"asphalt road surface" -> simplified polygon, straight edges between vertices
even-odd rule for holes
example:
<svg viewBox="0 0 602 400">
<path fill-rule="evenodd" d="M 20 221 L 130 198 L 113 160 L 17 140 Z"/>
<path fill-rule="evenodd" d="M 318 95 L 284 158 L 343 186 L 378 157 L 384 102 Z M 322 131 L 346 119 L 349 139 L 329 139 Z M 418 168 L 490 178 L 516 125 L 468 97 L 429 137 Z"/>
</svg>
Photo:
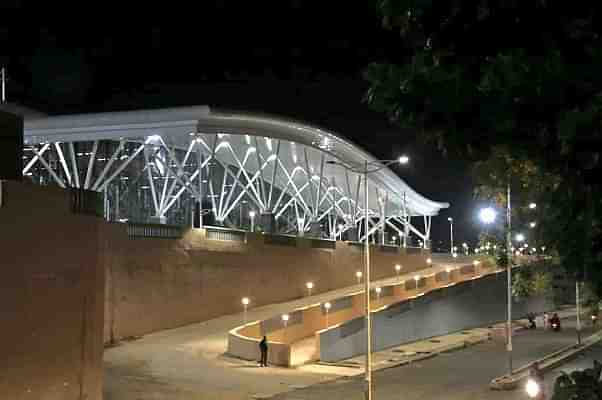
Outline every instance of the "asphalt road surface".
<svg viewBox="0 0 602 400">
<path fill-rule="evenodd" d="M 526 393 L 521 389 L 513 391 L 491 391 L 488 387 L 489 382 L 495 377 L 502 375 L 507 371 L 508 365 L 504 342 L 500 340 L 494 340 L 450 353 L 443 354 L 431 359 L 405 366 L 401 366 L 375 372 L 373 376 L 375 400 L 410 400 L 443 399 L 455 400 L 508 399 L 527 399 Z M 563 321 L 563 331 L 557 332 L 545 331 L 541 329 L 520 331 L 514 337 L 514 348 L 513 355 L 515 368 L 576 342 L 574 321 Z M 282 400 L 316 400 L 320 399 L 335 400 L 363 400 L 363 380 L 359 378 L 346 378 L 320 384 L 278 395 L 273 399 Z M 592 361 L 586 358 L 602 355 L 602 346 L 597 346 L 584 358 L 580 358 L 548 374 L 546 384 L 550 385 L 559 371 L 567 368 L 589 366 Z M 592 334 L 590 328 L 583 331 L 585 336 Z"/>
</svg>

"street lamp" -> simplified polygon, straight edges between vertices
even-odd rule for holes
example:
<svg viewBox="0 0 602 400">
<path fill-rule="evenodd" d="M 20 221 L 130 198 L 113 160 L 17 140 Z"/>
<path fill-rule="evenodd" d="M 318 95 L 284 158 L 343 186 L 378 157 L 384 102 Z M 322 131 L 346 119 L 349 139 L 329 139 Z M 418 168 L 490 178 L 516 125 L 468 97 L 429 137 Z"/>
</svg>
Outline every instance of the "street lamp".
<svg viewBox="0 0 602 400">
<path fill-rule="evenodd" d="M 312 283 L 311 281 L 306 283 L 306 287 L 308 291 L 308 296 L 311 296 L 311 292 L 314 286 L 313 281 Z"/>
<path fill-rule="evenodd" d="M 490 207 L 486 207 L 488 208 L 484 208 L 479 211 L 479 217 L 482 222 L 488 225 L 489 224 L 493 223 L 495 220 L 497 215 L 496 211 L 492 208 Z"/>
<path fill-rule="evenodd" d="M 506 238 L 507 264 L 506 268 L 507 272 L 507 319 L 506 323 L 507 335 L 507 344 L 506 348 L 508 355 L 509 375 L 512 374 L 512 311 L 512 290 L 511 271 L 512 267 L 511 234 L 511 210 L 510 199 L 511 189 L 508 181 L 507 190 L 506 215 L 506 225 L 507 223 Z M 496 213 L 494 209 L 490 207 L 480 209 L 479 217 L 481 221 L 488 225 L 494 222 L 496 217 Z"/>
<path fill-rule="evenodd" d="M 399 264 L 396 264 L 395 267 L 396 274 L 397 276 L 397 280 L 399 280 L 399 274 L 402 268 L 403 267 Z"/>
<path fill-rule="evenodd" d="M 243 318 L 245 325 L 247 322 L 247 311 L 250 300 L 248 297 L 243 297 L 241 301 L 244 309 L 244 318 Z"/>
<path fill-rule="evenodd" d="M 468 247 L 467 243 L 464 242 L 462 245 L 462 246 L 464 249 L 465 255 L 468 255 Z"/>
<path fill-rule="evenodd" d="M 329 326 L 329 311 L 331 307 L 331 303 L 330 302 L 326 302 L 325 304 L 324 302 L 324 307 L 326 315 L 326 328 L 330 327 Z"/>
<path fill-rule="evenodd" d="M 453 219 L 452 217 L 448 217 L 448 220 L 450 224 L 450 253 L 451 253 L 455 252 L 453 250 Z"/>
<path fill-rule="evenodd" d="M 517 235 L 516 233 L 515 240 L 519 242 L 523 242 L 525 240 L 525 236 L 521 233 L 518 233 Z"/>
<path fill-rule="evenodd" d="M 289 314 L 283 314 L 281 317 L 282 321 L 284 325 L 283 340 L 283 342 L 286 342 L 286 330 L 289 319 Z"/>
<path fill-rule="evenodd" d="M 356 277 L 358 281 L 358 285 L 359 283 L 360 285 L 361 281 L 363 275 L 362 271 L 357 271 L 356 273 Z"/>
<path fill-rule="evenodd" d="M 535 228 L 537 224 L 535 223 L 537 222 L 530 222 L 529 227 L 531 228 Z"/>
<path fill-rule="evenodd" d="M 375 287 L 375 291 L 377 296 L 377 301 L 381 300 L 380 299 L 380 295 L 382 291 L 382 288 L 381 287 L 377 287 L 376 289 Z"/>
<path fill-rule="evenodd" d="M 429 266 L 433 263 L 432 262 L 431 258 L 427 258 L 426 261 L 426 262 Z"/>
<path fill-rule="evenodd" d="M 368 174 L 376 172 L 389 166 L 395 163 L 405 165 L 409 163 L 409 157 L 406 155 L 401 155 L 397 160 L 377 160 L 371 161 L 365 160 L 363 166 L 350 166 L 341 162 L 331 160 L 326 163 L 331 164 L 335 164 L 343 167 L 350 171 L 364 175 L 364 228 L 365 238 L 364 242 L 365 266 L 364 293 L 365 297 L 366 341 L 367 346 L 365 364 L 365 394 L 366 400 L 372 400 L 372 330 L 371 319 L 370 296 L 370 261 L 369 238 L 370 227 L 369 226 L 369 205 Z"/>
<path fill-rule="evenodd" d="M 537 207 L 536 203 L 533 203 L 533 202 L 529 204 L 529 209 L 535 209 Z"/>
<path fill-rule="evenodd" d="M 256 213 L 254 211 L 250 211 L 249 214 L 251 221 L 251 232 L 254 232 L 254 220 Z"/>
</svg>

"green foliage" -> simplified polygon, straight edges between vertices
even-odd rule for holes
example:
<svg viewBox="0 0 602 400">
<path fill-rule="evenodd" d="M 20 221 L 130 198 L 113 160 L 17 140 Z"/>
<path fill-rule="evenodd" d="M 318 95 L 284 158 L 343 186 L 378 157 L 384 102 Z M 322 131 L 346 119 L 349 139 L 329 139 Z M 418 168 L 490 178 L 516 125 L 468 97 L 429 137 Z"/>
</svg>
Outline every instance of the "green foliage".
<svg viewBox="0 0 602 400">
<path fill-rule="evenodd" d="M 581 370 L 574 371 L 569 374 L 564 373 L 555 380 L 554 389 L 552 400 L 602 400 L 602 382 L 601 380 L 602 366 L 599 362 L 594 361 L 594 367 Z"/>
<path fill-rule="evenodd" d="M 537 296 L 548 295 L 552 292 L 552 280 L 553 278 L 551 273 L 547 271 L 536 271 L 533 276 L 532 281 L 532 293 Z"/>
<path fill-rule="evenodd" d="M 530 297 L 533 293 L 533 275 L 531 270 L 527 267 L 521 268 L 517 271 L 513 273 L 512 282 L 512 294 L 515 299 L 521 299 Z"/>
<path fill-rule="evenodd" d="M 479 1 L 377 0 L 385 28 L 399 33 L 399 49 L 396 59 L 369 65 L 365 77 L 371 83 L 365 99 L 371 107 L 386 114 L 392 121 L 416 133 L 416 138 L 432 142 L 444 152 L 473 160 L 476 185 L 475 195 L 506 207 L 506 185 L 510 184 L 512 193 L 513 227 L 529 233 L 529 245 L 546 246 L 548 252 L 557 252 L 563 265 L 580 277 L 584 274 L 598 294 L 602 293 L 602 189 L 599 183 L 602 172 L 602 64 L 602 25 L 596 22 L 602 19 L 602 8 L 595 2 L 577 2 L 568 7 L 563 2 L 483 0 Z M 525 206 L 532 201 L 538 204 L 537 210 L 530 210 Z M 535 229 L 528 229 L 529 221 L 538 221 Z"/>
<path fill-rule="evenodd" d="M 549 270 L 541 268 L 543 267 L 536 268 L 528 266 L 525 266 L 513 272 L 512 287 L 513 296 L 517 299 L 527 298 L 533 296 L 550 296 L 552 293 L 552 275 Z"/>
</svg>

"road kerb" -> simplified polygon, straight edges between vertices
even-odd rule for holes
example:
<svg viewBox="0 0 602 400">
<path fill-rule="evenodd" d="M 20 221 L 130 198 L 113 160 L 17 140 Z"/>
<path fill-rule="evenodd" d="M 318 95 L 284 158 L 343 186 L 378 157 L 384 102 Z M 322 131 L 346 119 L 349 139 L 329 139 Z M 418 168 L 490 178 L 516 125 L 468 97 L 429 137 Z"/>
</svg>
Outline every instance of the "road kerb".
<svg viewBox="0 0 602 400">
<path fill-rule="evenodd" d="M 582 341 L 581 345 L 576 344 L 568 346 L 522 366 L 515 370 L 512 376 L 503 375 L 492 380 L 490 384 L 490 389 L 495 390 L 513 390 L 520 386 L 522 381 L 528 377 L 529 373 L 529 369 L 536 361 L 539 365 L 539 368 L 544 372 L 551 370 L 562 364 L 602 340 L 602 332 L 597 332 Z"/>
</svg>

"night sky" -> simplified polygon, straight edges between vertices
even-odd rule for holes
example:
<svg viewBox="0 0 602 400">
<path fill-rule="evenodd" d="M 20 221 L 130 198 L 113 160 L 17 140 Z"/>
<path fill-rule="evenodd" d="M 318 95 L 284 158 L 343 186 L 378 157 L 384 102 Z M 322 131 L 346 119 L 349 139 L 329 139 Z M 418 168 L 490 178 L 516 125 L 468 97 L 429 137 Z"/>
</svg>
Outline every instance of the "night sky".
<svg viewBox="0 0 602 400">
<path fill-rule="evenodd" d="M 452 203 L 452 208 L 433 219 L 432 238 L 449 246 L 448 215 L 455 218 L 455 244 L 476 240 L 478 226 L 475 217 L 477 203 L 473 199 L 469 165 L 463 161 L 443 157 L 437 149 L 413 139 L 413 135 L 388 123 L 385 116 L 369 110 L 362 98 L 367 87 L 361 73 L 369 62 L 399 58 L 398 36 L 394 33 L 383 31 L 371 1 L 320 1 L 282 0 L 263 6 L 250 1 L 201 1 L 203 9 L 194 11 L 193 18 L 167 18 L 171 23 L 165 26 L 137 23 L 122 24 L 106 19 L 104 24 L 47 26 L 28 24 L 4 24 L 0 29 L 0 65 L 6 65 L 9 75 L 8 100 L 52 114 L 105 111 L 203 104 L 222 109 L 256 111 L 292 117 L 319 125 L 342 134 L 380 158 L 393 158 L 404 152 L 412 157 L 411 167 L 395 170 L 414 188 L 429 198 Z M 34 1 L 9 0 L 0 9 L 39 15 L 44 13 Z M 161 21 L 148 15 L 138 21 Z M 70 9 L 71 14 L 84 11 Z M 176 10 L 183 16 L 187 10 Z"/>
</svg>

